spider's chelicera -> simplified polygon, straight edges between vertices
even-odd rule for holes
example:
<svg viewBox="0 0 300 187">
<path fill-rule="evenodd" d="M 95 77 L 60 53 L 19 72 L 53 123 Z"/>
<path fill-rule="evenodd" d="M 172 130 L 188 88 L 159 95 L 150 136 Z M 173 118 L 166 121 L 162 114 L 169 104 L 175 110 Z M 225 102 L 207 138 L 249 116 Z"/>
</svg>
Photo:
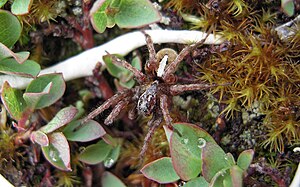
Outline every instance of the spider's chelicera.
<svg viewBox="0 0 300 187">
<path fill-rule="evenodd" d="M 169 112 L 168 105 L 168 99 L 173 96 L 178 95 L 186 91 L 199 90 L 207 89 L 217 85 L 213 85 L 201 84 L 181 84 L 177 82 L 177 78 L 175 74 L 180 62 L 182 61 L 187 54 L 197 47 L 203 44 L 209 34 L 201 41 L 192 45 L 186 47 L 177 55 L 173 49 L 161 50 L 158 55 L 154 48 L 153 42 L 150 36 L 144 32 L 143 32 L 146 38 L 147 47 L 149 51 L 149 60 L 145 63 L 144 72 L 140 71 L 124 60 L 122 60 L 113 55 L 109 54 L 114 64 L 122 66 L 131 71 L 139 84 L 130 89 L 127 89 L 119 92 L 107 100 L 100 106 L 89 114 L 83 121 L 88 121 L 112 106 L 114 106 L 111 112 L 104 122 L 107 125 L 111 124 L 115 120 L 122 110 L 128 109 L 128 115 L 130 119 L 134 119 L 138 115 L 149 116 L 153 116 L 148 122 L 149 130 L 145 138 L 143 147 L 141 151 L 142 156 L 145 152 L 149 141 L 154 131 L 160 124 L 163 119 L 169 128 L 172 128 L 172 119 Z"/>
</svg>

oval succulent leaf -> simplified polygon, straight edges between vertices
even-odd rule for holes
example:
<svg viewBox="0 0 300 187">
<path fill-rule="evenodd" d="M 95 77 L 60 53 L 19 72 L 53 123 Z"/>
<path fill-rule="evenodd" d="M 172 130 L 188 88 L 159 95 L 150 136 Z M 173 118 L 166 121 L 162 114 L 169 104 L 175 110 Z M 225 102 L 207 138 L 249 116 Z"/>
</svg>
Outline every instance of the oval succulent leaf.
<svg viewBox="0 0 300 187">
<path fill-rule="evenodd" d="M 96 31 L 99 33 L 103 33 L 105 30 L 107 26 L 108 18 L 105 12 L 106 9 L 111 1 L 112 0 L 97 0 L 93 5 L 93 6 L 90 11 L 90 20 L 93 27 L 95 31 Z"/>
<path fill-rule="evenodd" d="M 118 158 L 120 154 L 121 146 L 120 144 L 118 145 L 112 149 L 108 156 L 106 157 L 104 161 L 104 165 L 106 168 L 110 168 L 115 164 L 118 159 Z"/>
<path fill-rule="evenodd" d="M 164 157 L 149 163 L 142 168 L 141 171 L 144 175 L 144 176 L 161 184 L 174 182 L 180 179 L 180 178 L 176 173 L 173 167 L 171 158 L 169 157 Z"/>
<path fill-rule="evenodd" d="M 27 107 L 26 104 L 25 100 L 23 99 L 21 91 L 13 88 L 10 86 L 8 82 L 4 82 L 1 92 L 1 99 L 7 111 L 8 111 L 12 118 L 13 118 L 16 120 L 20 120 L 22 117 Z"/>
<path fill-rule="evenodd" d="M 126 186 L 121 180 L 111 173 L 107 171 L 102 174 L 101 181 L 102 187 L 126 187 Z"/>
<path fill-rule="evenodd" d="M 41 131 L 47 134 L 48 133 L 50 133 L 63 126 L 72 121 L 75 116 L 77 112 L 77 108 L 72 106 L 70 106 L 65 108 L 64 108 L 59 111 L 49 123 L 41 128 L 40 127 L 40 131 Z"/>
<path fill-rule="evenodd" d="M 0 72 L 7 74 L 9 74 L 21 76 L 28 77 L 32 78 L 37 76 L 40 71 L 40 66 L 34 61 L 30 60 L 26 60 L 24 63 L 20 64 L 14 59 L 13 58 L 9 58 L 0 61 Z"/>
<path fill-rule="evenodd" d="M 48 136 L 49 140 L 49 144 L 48 146 L 44 146 L 42 147 L 42 151 L 46 159 L 54 166 L 62 170 L 71 171 L 70 162 L 70 151 L 69 146 L 67 140 L 63 134 L 64 133 L 58 132 L 56 133 L 51 134 Z"/>
<path fill-rule="evenodd" d="M 31 93 L 38 93 L 43 92 L 43 90 L 50 84 L 48 83 L 52 83 L 52 86 L 48 94 L 42 96 L 35 108 L 40 109 L 51 105 L 61 98 L 64 93 L 65 89 L 65 83 L 61 73 L 57 74 L 47 74 L 39 76 L 28 85 L 26 91 L 24 92 Z"/>
<path fill-rule="evenodd" d="M 205 177 L 200 176 L 202 177 L 198 177 L 191 180 L 184 184 L 183 187 L 209 187 L 209 183 L 203 178 Z"/>
<path fill-rule="evenodd" d="M 170 148 L 171 156 L 174 168 L 177 173 L 183 180 L 187 181 L 198 176 L 201 171 L 202 162 L 201 157 L 201 153 L 203 148 L 207 142 L 211 142 L 215 143 L 214 139 L 204 130 L 192 124 L 184 123 L 175 123 L 173 126 L 174 130 L 171 135 L 170 144 Z"/>
<path fill-rule="evenodd" d="M 5 5 L 5 3 L 9 0 L 0 0 L 0 8 Z"/>
<path fill-rule="evenodd" d="M 22 51 L 22 52 L 15 53 L 9 49 L 9 48 L 4 45 L 5 44 L 0 43 L 0 60 L 10 57 L 13 57 L 17 62 L 21 64 L 27 60 L 29 56 L 30 53 L 26 51 Z"/>
<path fill-rule="evenodd" d="M 203 164 L 202 165 L 202 173 L 204 177 L 207 181 L 211 181 L 212 179 L 219 171 L 230 168 L 233 164 L 231 158 L 226 155 L 226 154 L 220 146 L 216 144 L 211 142 L 207 142 L 205 147 L 203 148 L 202 153 L 202 160 Z"/>
<path fill-rule="evenodd" d="M 247 170 L 251 163 L 254 155 L 254 152 L 251 148 L 250 150 L 246 150 L 241 153 L 240 154 L 237 160 L 237 164 L 241 169 L 245 171 L 246 170 Z"/>
<path fill-rule="evenodd" d="M 0 10 L 0 42 L 9 48 L 10 48 L 16 43 L 19 38 L 21 34 L 22 28 L 20 23 L 18 19 L 13 15 L 9 12 L 4 10 Z"/>
<path fill-rule="evenodd" d="M 85 163 L 90 164 L 97 164 L 105 160 L 109 154 L 113 147 L 102 140 L 101 139 L 98 143 L 91 145 L 85 148 L 85 150 L 81 152 L 79 156 L 79 160 Z"/>
<path fill-rule="evenodd" d="M 11 8 L 12 13 L 16 15 L 24 15 L 28 13 L 29 13 L 31 5 L 32 5 L 33 0 L 15 0 L 12 5 Z"/>
<path fill-rule="evenodd" d="M 148 24 L 154 23 L 160 21 L 161 17 L 159 13 L 153 6 L 151 2 L 147 0 L 122 0 L 120 6 L 119 5 L 119 10 L 117 14 L 115 14 L 115 21 L 117 25 L 121 28 L 135 28 L 142 27 Z"/>
<path fill-rule="evenodd" d="M 29 108 L 34 109 L 35 109 L 37 104 L 40 100 L 42 97 L 43 96 L 49 93 L 52 86 L 52 83 L 49 83 L 44 89 L 42 92 L 38 93 L 24 93 L 23 96 L 24 99 Z"/>
<path fill-rule="evenodd" d="M 47 136 L 44 132 L 40 131 L 33 131 L 30 136 L 31 141 L 40 145 L 41 146 L 48 146 L 49 144 L 49 140 Z"/>
<path fill-rule="evenodd" d="M 91 120 L 83 124 L 81 124 L 81 120 L 76 120 L 67 125 L 64 129 L 63 132 L 68 140 L 72 141 L 85 142 L 94 140 L 101 137 L 105 135 L 106 133 L 103 127 L 97 122 L 93 120 Z"/>
</svg>

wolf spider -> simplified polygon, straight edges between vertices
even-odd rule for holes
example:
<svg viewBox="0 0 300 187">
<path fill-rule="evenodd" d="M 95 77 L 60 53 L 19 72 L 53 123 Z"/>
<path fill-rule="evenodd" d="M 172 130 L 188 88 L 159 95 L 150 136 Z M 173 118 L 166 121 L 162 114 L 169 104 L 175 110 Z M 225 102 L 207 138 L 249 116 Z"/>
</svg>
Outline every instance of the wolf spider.
<svg viewBox="0 0 300 187">
<path fill-rule="evenodd" d="M 120 59 L 115 56 L 108 53 L 114 64 L 122 66 L 131 71 L 138 83 L 135 87 L 121 91 L 117 93 L 106 101 L 100 106 L 89 114 L 83 121 L 88 121 L 112 106 L 114 106 L 111 112 L 105 120 L 104 124 L 109 125 L 115 120 L 122 110 L 129 108 L 128 113 L 128 117 L 131 119 L 135 119 L 137 115 L 150 116 L 152 113 L 152 117 L 148 122 L 149 130 L 145 138 L 143 146 L 141 151 L 140 156 L 146 152 L 149 141 L 155 130 L 161 123 L 163 119 L 168 127 L 172 129 L 172 119 L 169 112 L 168 105 L 168 99 L 173 96 L 178 95 L 186 91 L 199 90 L 207 89 L 216 86 L 215 84 L 210 85 L 204 84 L 178 84 L 175 73 L 180 63 L 188 53 L 197 47 L 203 44 L 209 34 L 209 32 L 204 39 L 199 42 L 186 47 L 176 56 L 172 59 L 167 59 L 172 56 L 167 52 L 162 54 L 163 58 L 159 60 L 155 50 L 153 42 L 150 36 L 144 32 L 142 33 L 145 35 L 147 47 L 149 52 L 149 60 L 146 62 L 144 67 L 145 73 L 137 69 L 126 61 Z"/>
</svg>

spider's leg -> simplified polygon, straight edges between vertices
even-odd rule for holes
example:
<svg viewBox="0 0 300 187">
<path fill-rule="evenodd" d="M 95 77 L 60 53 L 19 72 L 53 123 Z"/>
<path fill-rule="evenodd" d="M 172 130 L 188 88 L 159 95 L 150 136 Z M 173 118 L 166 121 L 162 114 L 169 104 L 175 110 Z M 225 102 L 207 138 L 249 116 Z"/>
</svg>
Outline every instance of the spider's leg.
<svg viewBox="0 0 300 187">
<path fill-rule="evenodd" d="M 157 67 L 157 62 L 156 53 L 153 42 L 150 36 L 151 35 L 149 35 L 144 31 L 141 32 L 144 34 L 146 38 L 146 42 L 149 53 L 149 60 L 146 62 L 145 67 L 145 71 L 149 72 L 156 71 Z"/>
<path fill-rule="evenodd" d="M 116 65 L 122 66 L 123 67 L 127 69 L 133 73 L 139 83 L 141 83 L 145 81 L 146 79 L 146 75 L 136 68 L 127 62 L 128 61 L 122 60 L 120 59 L 115 56 L 110 54 L 107 52 L 110 57 L 112 58 L 112 62 Z"/>
<path fill-rule="evenodd" d="M 193 50 L 197 47 L 202 46 L 205 41 L 212 31 L 213 27 L 211 27 L 204 38 L 200 41 L 196 43 L 185 47 L 177 56 L 173 62 L 172 62 L 167 66 L 164 74 L 163 77 L 162 77 L 165 82 L 174 82 L 175 80 L 175 76 L 174 74 L 178 67 L 181 61 Z"/>
<path fill-rule="evenodd" d="M 143 146 L 139 155 L 139 158 L 141 158 L 141 161 L 144 155 L 147 150 L 148 146 L 153 134 L 154 134 L 154 132 L 158 127 L 161 124 L 162 120 L 162 116 L 160 115 L 156 116 L 158 115 L 153 114 L 153 116 L 150 121 L 149 119 L 147 126 L 148 124 L 149 128 L 149 129 L 147 134 L 144 140 L 144 142 Z"/>
<path fill-rule="evenodd" d="M 202 84 L 198 83 L 200 84 L 194 84 L 178 85 L 174 85 L 170 86 L 170 91 L 172 95 L 178 95 L 186 91 L 202 90 L 209 89 L 213 87 L 219 86 L 223 86 L 222 85 L 216 84 Z M 229 84 L 223 84 L 224 86 Z"/>
<path fill-rule="evenodd" d="M 82 124 L 92 119 L 102 112 L 107 109 L 111 106 L 114 105 L 124 98 L 125 98 L 131 94 L 132 92 L 132 90 L 125 90 L 123 91 L 118 93 L 113 96 L 107 100 L 101 105 L 96 109 L 94 110 L 90 113 L 82 120 Z"/>
<path fill-rule="evenodd" d="M 121 100 L 121 101 L 117 103 L 107 118 L 105 119 L 104 124 L 106 125 L 110 125 L 112 122 L 113 124 L 114 118 L 115 120 L 120 113 L 129 103 L 130 102 L 129 99 L 124 99 L 126 100 Z"/>
<path fill-rule="evenodd" d="M 162 111 L 163 116 L 166 124 L 168 127 L 169 128 L 173 127 L 172 126 L 172 119 L 169 112 L 167 100 L 168 99 L 166 95 L 164 94 L 160 96 L 160 107 Z"/>
</svg>

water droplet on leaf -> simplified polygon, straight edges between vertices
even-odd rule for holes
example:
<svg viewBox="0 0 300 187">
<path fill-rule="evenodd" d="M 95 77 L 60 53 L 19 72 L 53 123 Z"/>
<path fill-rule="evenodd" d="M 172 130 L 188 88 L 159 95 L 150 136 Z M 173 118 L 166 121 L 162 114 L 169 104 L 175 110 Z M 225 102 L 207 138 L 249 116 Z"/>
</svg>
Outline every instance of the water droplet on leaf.
<svg viewBox="0 0 300 187">
<path fill-rule="evenodd" d="M 115 162 L 112 158 L 107 158 L 104 162 L 104 166 L 107 168 L 113 167 L 112 166 Z"/>
<path fill-rule="evenodd" d="M 58 153 L 54 151 L 49 151 L 49 156 L 51 159 L 52 160 L 55 162 L 58 161 L 59 157 L 60 157 Z"/>
<path fill-rule="evenodd" d="M 202 138 L 199 138 L 198 141 L 198 147 L 200 148 L 204 148 L 206 145 L 206 140 Z"/>
<path fill-rule="evenodd" d="M 182 138 L 182 143 L 185 144 L 187 144 L 189 141 L 189 139 L 185 138 L 183 140 Z"/>
</svg>

